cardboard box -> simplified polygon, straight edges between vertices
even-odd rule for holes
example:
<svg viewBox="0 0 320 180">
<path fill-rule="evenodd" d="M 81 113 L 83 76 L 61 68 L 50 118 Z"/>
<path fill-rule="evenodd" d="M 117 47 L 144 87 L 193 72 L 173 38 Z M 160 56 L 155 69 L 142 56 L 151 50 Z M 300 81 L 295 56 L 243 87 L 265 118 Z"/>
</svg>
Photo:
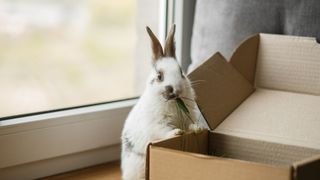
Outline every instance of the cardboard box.
<svg viewBox="0 0 320 180">
<path fill-rule="evenodd" d="M 198 106 L 208 123 L 211 130 L 195 134 L 187 134 L 158 142 L 151 143 L 148 148 L 146 177 L 152 180 L 205 180 L 209 179 L 226 180 L 304 180 L 320 180 L 320 46 L 314 38 L 262 34 L 258 34 L 244 41 L 235 51 L 228 63 L 218 52 L 188 76 L 193 80 L 204 80 L 201 84 L 195 87 Z"/>
</svg>

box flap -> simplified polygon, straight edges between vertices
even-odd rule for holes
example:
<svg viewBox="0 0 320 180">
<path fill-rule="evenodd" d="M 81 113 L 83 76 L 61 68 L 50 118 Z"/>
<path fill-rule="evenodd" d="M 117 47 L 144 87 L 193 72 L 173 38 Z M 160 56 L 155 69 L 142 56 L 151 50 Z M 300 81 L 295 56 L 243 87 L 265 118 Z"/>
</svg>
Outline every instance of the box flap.
<svg viewBox="0 0 320 180">
<path fill-rule="evenodd" d="M 302 161 L 298 162 L 294 164 L 294 171 L 295 169 L 294 176 L 294 180 L 319 180 L 320 178 L 320 155 L 317 155 Z"/>
<path fill-rule="evenodd" d="M 254 84 L 255 75 L 256 67 L 256 62 L 258 53 L 259 41 L 259 35 L 257 34 L 243 41 L 235 51 L 230 59 L 230 63 L 252 84 Z"/>
<path fill-rule="evenodd" d="M 189 74 L 189 78 L 193 81 L 197 81 L 202 82 L 194 87 L 197 96 L 196 100 L 200 110 L 207 121 L 211 129 L 213 129 L 219 125 L 230 113 L 248 97 L 254 90 L 253 86 L 229 63 L 228 63 L 220 53 L 215 54 L 196 69 Z"/>
<path fill-rule="evenodd" d="M 256 72 L 256 87 L 303 93 L 318 95 L 320 95 L 320 44 L 317 43 L 315 38 L 282 35 L 260 34 L 260 38 Z"/>
</svg>

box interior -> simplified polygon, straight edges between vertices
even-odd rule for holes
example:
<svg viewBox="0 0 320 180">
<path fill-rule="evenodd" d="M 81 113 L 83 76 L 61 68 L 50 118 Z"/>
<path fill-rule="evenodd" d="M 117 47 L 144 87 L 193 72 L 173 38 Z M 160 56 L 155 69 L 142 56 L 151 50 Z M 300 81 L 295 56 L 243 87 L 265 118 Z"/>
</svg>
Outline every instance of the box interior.
<svg viewBox="0 0 320 180">
<path fill-rule="evenodd" d="M 235 136 L 273 142 L 311 148 L 320 149 L 320 119 L 319 115 L 320 97 L 314 95 L 294 93 L 274 90 L 264 89 L 259 88 L 249 97 L 235 110 L 214 130 L 215 132 L 224 133 Z"/>
<path fill-rule="evenodd" d="M 264 34 L 259 34 L 248 39 L 239 46 L 234 53 L 229 64 L 219 53 L 216 54 L 189 75 L 192 80 L 204 80 L 203 84 L 195 87 L 199 108 L 207 121 L 211 129 L 218 133 L 222 133 L 239 137 L 291 145 L 311 148 L 320 149 L 320 117 L 318 111 L 320 104 L 320 45 L 316 42 L 314 38 L 287 36 Z"/>
</svg>

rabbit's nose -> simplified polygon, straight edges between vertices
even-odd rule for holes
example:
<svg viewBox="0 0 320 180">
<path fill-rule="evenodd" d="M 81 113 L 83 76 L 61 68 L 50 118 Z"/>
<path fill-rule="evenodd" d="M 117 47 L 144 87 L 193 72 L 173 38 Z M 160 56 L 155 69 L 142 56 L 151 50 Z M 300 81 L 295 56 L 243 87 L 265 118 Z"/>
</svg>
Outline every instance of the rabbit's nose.
<svg viewBox="0 0 320 180">
<path fill-rule="evenodd" d="M 174 92 L 174 88 L 170 85 L 166 85 L 168 86 L 165 86 L 165 91 L 163 93 L 164 98 L 168 100 L 171 100 L 177 98 L 177 96 Z"/>
<path fill-rule="evenodd" d="M 165 89 L 168 94 L 173 93 L 174 90 L 172 86 L 171 85 L 167 85 L 166 87 L 165 85 Z"/>
</svg>

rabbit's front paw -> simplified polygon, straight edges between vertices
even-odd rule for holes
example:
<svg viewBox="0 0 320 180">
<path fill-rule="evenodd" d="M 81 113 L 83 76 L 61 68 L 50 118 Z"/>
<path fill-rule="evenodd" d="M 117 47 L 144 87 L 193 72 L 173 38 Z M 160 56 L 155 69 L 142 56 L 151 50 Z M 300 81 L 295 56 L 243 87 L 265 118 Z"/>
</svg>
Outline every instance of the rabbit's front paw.
<svg viewBox="0 0 320 180">
<path fill-rule="evenodd" d="M 168 137 L 174 137 L 175 136 L 184 134 L 185 131 L 181 129 L 177 128 L 175 129 L 174 129 L 168 133 Z"/>
<path fill-rule="evenodd" d="M 190 124 L 189 126 L 189 130 L 195 133 L 198 133 L 204 130 L 205 128 L 202 127 L 197 124 Z"/>
<path fill-rule="evenodd" d="M 185 133 L 185 131 L 181 129 L 177 129 L 179 128 L 173 130 L 174 135 L 181 135 Z"/>
</svg>

